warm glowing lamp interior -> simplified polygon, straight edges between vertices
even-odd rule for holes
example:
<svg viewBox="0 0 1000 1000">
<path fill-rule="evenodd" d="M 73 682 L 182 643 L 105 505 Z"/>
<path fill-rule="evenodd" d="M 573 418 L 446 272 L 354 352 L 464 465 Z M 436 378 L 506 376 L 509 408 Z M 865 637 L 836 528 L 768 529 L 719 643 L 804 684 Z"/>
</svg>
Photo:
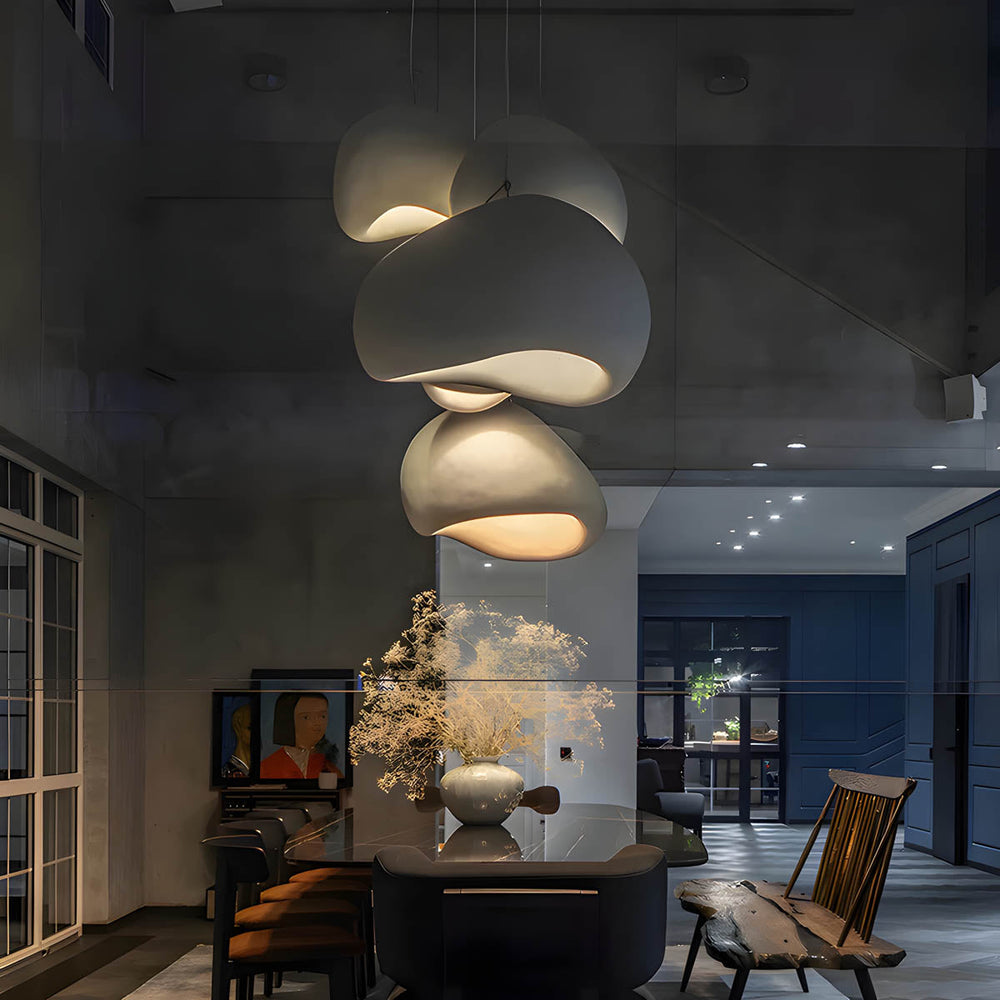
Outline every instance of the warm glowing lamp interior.
<svg viewBox="0 0 1000 1000">
<path fill-rule="evenodd" d="M 498 392 L 484 387 L 450 383 L 442 384 L 424 383 L 424 388 L 428 396 L 440 406 L 451 411 L 467 413 L 480 412 L 493 407 L 509 397 L 510 393 L 502 391 Z"/>
<path fill-rule="evenodd" d="M 448 216 L 423 207 L 411 205 L 400 205 L 387 210 L 371 223 L 366 232 L 366 239 L 372 243 L 421 233 L 447 220 Z"/>
<path fill-rule="evenodd" d="M 451 524 L 433 534 L 450 537 L 498 558 L 525 561 L 540 561 L 565 558 L 583 550 L 587 539 L 587 532 L 583 523 L 575 516 L 564 513 L 539 513 L 503 515 L 479 518 Z"/>
<path fill-rule="evenodd" d="M 566 352 L 549 350 L 525 350 L 490 357 L 460 365 L 400 376 L 387 380 L 393 382 L 424 382 L 439 386 L 445 383 L 457 383 L 464 387 L 488 387 L 539 400 L 567 405 L 586 405 L 610 396 L 613 384 L 611 376 L 605 368 L 588 358 Z M 459 409 L 442 402 L 432 395 L 436 402 L 450 409 Z"/>
</svg>

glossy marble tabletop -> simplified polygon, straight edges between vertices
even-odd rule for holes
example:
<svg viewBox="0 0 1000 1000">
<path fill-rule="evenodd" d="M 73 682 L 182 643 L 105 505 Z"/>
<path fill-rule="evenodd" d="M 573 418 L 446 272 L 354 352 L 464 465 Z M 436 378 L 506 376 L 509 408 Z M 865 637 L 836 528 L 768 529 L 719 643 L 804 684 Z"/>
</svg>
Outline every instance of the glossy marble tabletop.
<svg viewBox="0 0 1000 1000">
<path fill-rule="evenodd" d="M 553 815 L 523 817 L 519 808 L 502 827 L 460 826 L 444 836 L 445 813 L 421 814 L 414 809 L 412 827 L 366 836 L 352 809 L 340 810 L 306 825 L 286 843 L 285 858 L 294 864 L 313 866 L 369 866 L 378 850 L 391 845 L 415 846 L 434 861 L 566 861 L 599 862 L 608 860 L 624 847 L 635 843 L 655 845 L 664 851 L 670 868 L 703 865 L 709 858 L 700 838 L 672 822 L 650 813 L 608 804 L 562 804 Z"/>
</svg>

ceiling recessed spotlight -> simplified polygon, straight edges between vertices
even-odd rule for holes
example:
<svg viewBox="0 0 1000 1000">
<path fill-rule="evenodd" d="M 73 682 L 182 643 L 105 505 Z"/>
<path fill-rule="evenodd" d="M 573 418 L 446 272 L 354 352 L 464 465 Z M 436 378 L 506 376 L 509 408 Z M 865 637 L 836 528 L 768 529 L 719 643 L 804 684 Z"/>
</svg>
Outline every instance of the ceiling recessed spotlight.
<svg viewBox="0 0 1000 1000">
<path fill-rule="evenodd" d="M 752 519 L 755 517 L 752 515 L 747 515 L 747 519 Z"/>
<path fill-rule="evenodd" d="M 729 533 L 735 533 L 736 531 L 736 529 L 729 529 Z"/>
<path fill-rule="evenodd" d="M 935 464 L 931 466 L 931 470 L 938 471 L 946 470 L 947 466 L 943 464 Z"/>
<path fill-rule="evenodd" d="M 492 562 L 483 562 L 483 567 L 486 568 L 492 568 L 493 565 Z"/>
<path fill-rule="evenodd" d="M 892 545 L 883 545 L 882 550 L 886 552 L 892 551 L 894 550 L 894 546 Z"/>
<path fill-rule="evenodd" d="M 848 543 L 851 545 L 855 545 L 856 544 L 856 540 L 852 540 Z"/>
<path fill-rule="evenodd" d="M 750 530 L 752 531 L 748 532 L 749 537 L 758 537 L 761 533 L 757 530 Z"/>
<path fill-rule="evenodd" d="M 781 519 L 781 515 L 777 514 L 773 514 L 769 515 L 769 520 L 774 521 L 780 520 Z"/>
<path fill-rule="evenodd" d="M 756 462 L 752 463 L 752 468 L 766 468 L 768 467 L 767 463 L 763 462 Z"/>
<path fill-rule="evenodd" d="M 769 504 L 773 503 L 773 500 L 769 499 L 765 499 L 765 504 Z"/>
<path fill-rule="evenodd" d="M 284 88 L 287 82 L 287 64 L 285 58 L 277 55 L 265 53 L 254 53 L 246 57 L 244 65 L 245 81 L 250 88 L 263 92 L 276 92 Z"/>
<path fill-rule="evenodd" d="M 741 551 L 743 547 L 741 544 L 737 544 L 732 547 L 736 551 Z"/>
<path fill-rule="evenodd" d="M 793 495 L 789 498 L 794 502 L 801 502 L 805 499 L 803 495 Z"/>
<path fill-rule="evenodd" d="M 715 541 L 715 545 L 717 546 L 721 546 L 722 542 L 720 541 Z"/>
<path fill-rule="evenodd" d="M 789 442 L 786 447 L 789 449 L 804 449 L 807 447 L 805 443 L 797 441 Z"/>
</svg>

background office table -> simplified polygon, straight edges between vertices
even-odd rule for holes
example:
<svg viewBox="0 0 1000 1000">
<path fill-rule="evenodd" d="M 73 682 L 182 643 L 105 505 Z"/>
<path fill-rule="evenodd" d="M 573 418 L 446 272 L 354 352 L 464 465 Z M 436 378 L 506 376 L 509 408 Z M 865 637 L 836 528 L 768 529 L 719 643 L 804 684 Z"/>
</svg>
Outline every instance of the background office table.
<svg viewBox="0 0 1000 1000">
<path fill-rule="evenodd" d="M 444 823 L 444 811 L 437 814 L 432 825 L 414 809 L 414 826 L 369 839 L 355 838 L 353 809 L 343 809 L 303 827 L 285 846 L 285 859 L 294 867 L 370 867 L 377 852 L 386 846 L 403 845 L 415 847 L 433 861 L 559 861 L 604 862 L 629 844 L 650 844 L 663 850 L 670 868 L 697 866 L 709 860 L 701 839 L 674 823 L 653 814 L 614 805 L 562 803 L 557 811 L 532 824 L 527 833 L 518 830 L 517 837 L 505 827 L 459 826 L 442 844 L 439 840 Z"/>
</svg>

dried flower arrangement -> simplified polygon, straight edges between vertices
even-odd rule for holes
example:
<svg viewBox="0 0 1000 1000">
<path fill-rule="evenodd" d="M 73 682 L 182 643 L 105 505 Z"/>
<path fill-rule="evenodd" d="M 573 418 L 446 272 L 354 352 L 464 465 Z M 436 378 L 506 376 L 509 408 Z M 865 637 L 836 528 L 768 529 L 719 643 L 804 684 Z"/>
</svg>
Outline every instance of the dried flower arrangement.
<svg viewBox="0 0 1000 1000">
<path fill-rule="evenodd" d="M 558 733 L 577 744 L 603 746 L 597 712 L 614 707 L 609 689 L 571 681 L 585 655 L 582 641 L 544 622 L 530 623 L 520 616 L 506 616 L 483 602 L 473 609 L 463 604 L 439 606 L 434 590 L 414 596 L 412 623 L 382 657 L 383 669 L 374 669 L 370 658 L 362 671 L 363 704 L 350 733 L 351 758 L 356 765 L 367 754 L 381 758 L 387 768 L 377 784 L 384 792 L 401 783 L 412 800 L 421 797 L 431 768 L 442 761 L 446 751 L 457 751 L 465 761 L 520 751 L 543 766 L 546 736 Z"/>
</svg>

